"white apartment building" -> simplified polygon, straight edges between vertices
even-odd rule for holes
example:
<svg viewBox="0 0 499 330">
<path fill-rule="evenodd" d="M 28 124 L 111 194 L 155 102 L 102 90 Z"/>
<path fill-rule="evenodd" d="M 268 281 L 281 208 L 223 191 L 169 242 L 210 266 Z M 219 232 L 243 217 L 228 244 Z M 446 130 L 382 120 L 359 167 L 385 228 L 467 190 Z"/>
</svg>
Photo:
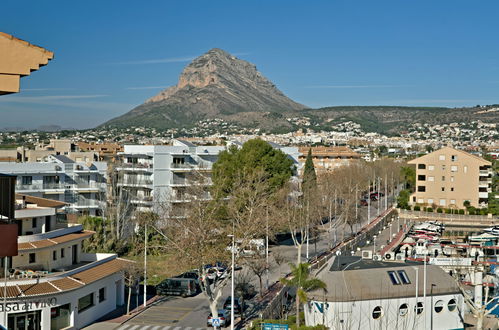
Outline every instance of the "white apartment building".
<svg viewBox="0 0 499 330">
<path fill-rule="evenodd" d="M 425 266 L 421 263 L 385 262 L 363 259 L 356 257 L 337 256 L 333 258 L 331 263 L 322 268 L 316 276 L 327 284 L 327 290 L 318 289 L 308 294 L 308 302 L 304 304 L 305 322 L 307 326 L 324 325 L 330 329 L 421 329 L 464 329 L 463 317 L 467 309 L 462 294 L 455 280 L 438 266 L 432 265 Z"/>
<path fill-rule="evenodd" d="M 196 186 L 202 187 L 211 185 L 211 169 L 213 164 L 218 158 L 219 152 L 225 150 L 225 146 L 197 146 L 189 142 L 181 140 L 175 140 L 172 146 L 161 145 L 124 145 L 124 152 L 120 154 L 122 162 L 116 169 L 118 187 L 122 187 L 127 193 L 127 197 L 137 211 L 152 211 L 165 206 L 170 216 L 182 216 L 182 205 L 190 201 L 193 197 L 189 191 L 191 187 Z M 194 198 L 209 198 L 209 192 L 205 191 Z"/>
<path fill-rule="evenodd" d="M 106 204 L 107 162 L 96 162 L 90 163 L 76 162 L 63 155 L 51 155 L 47 162 L 30 162 L 24 163 L 4 162 L 0 162 L 0 173 L 17 176 L 16 192 L 33 196 L 46 198 L 67 203 L 64 209 L 66 213 L 80 215 L 86 214 L 94 216 L 97 216 L 102 214 Z"/>
<path fill-rule="evenodd" d="M 92 236 L 94 232 L 84 230 L 82 225 L 68 225 L 57 220 L 58 209 L 64 207 L 65 203 L 26 195 L 16 195 L 15 223 L 18 227 L 18 255 L 6 258 L 7 266 L 2 258 L 0 266 L 0 277 L 3 277 L 5 266 L 7 267 L 8 274 L 6 279 L 2 278 L 0 282 L 6 281 L 6 300 L 4 300 L 4 289 L 0 290 L 0 324 L 9 329 L 55 330 L 64 329 L 81 329 L 124 304 L 124 283 L 123 272 L 129 262 L 119 258 L 114 254 L 87 254 L 82 251 L 82 241 Z M 7 324 L 3 323 L 7 315 Z"/>
<path fill-rule="evenodd" d="M 134 205 L 134 209 L 140 211 L 156 211 L 160 209 L 173 217 L 182 217 L 184 213 L 183 206 L 193 199 L 210 199 L 208 188 L 211 184 L 211 173 L 212 165 L 217 161 L 219 153 L 227 148 L 223 146 L 199 146 L 183 140 L 174 140 L 173 145 L 124 145 L 124 152 L 120 153 L 121 162 L 116 169 L 116 179 L 118 188 L 124 188 L 127 194 L 122 194 Z M 300 154 L 296 147 L 283 147 L 273 143 L 268 143 L 273 147 L 281 150 L 289 156 L 297 167 L 299 166 L 298 158 Z M 241 148 L 242 142 L 229 142 L 227 146 L 234 145 Z"/>
</svg>

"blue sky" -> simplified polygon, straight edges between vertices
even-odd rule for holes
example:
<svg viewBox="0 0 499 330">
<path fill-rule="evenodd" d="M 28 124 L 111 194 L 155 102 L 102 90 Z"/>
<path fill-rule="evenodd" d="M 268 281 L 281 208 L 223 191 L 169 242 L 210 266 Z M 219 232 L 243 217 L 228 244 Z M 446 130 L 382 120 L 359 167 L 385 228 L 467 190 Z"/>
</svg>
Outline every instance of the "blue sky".
<svg viewBox="0 0 499 330">
<path fill-rule="evenodd" d="M 182 69 L 193 58 L 216 46 L 255 64 L 259 70 L 292 99 L 312 107 L 340 105 L 387 105 L 452 106 L 499 103 L 499 27 L 497 23 L 498 1 L 421 0 L 415 1 L 357 1 L 353 0 L 335 1 L 220 1 L 42 1 L 2 0 L 2 11 L 10 15 L 2 15 L 0 30 L 53 51 L 56 57 L 45 67 L 21 80 L 21 94 L 0 97 L 1 127 L 13 126 L 32 127 L 51 124 L 76 128 L 89 128 L 128 111 L 164 88 L 175 84 Z"/>
</svg>

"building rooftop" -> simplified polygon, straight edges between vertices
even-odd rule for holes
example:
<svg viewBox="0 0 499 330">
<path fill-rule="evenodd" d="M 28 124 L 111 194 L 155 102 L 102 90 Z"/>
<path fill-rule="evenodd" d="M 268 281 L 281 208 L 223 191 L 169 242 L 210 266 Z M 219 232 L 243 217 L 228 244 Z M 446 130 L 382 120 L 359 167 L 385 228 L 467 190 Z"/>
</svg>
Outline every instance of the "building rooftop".
<svg viewBox="0 0 499 330">
<path fill-rule="evenodd" d="M 418 280 L 418 295 L 422 296 L 424 292 L 424 265 L 420 263 L 380 262 L 369 260 L 365 260 L 360 257 L 353 257 L 335 256 L 328 267 L 323 268 L 316 276 L 327 284 L 327 291 L 319 290 L 314 291 L 308 294 L 316 300 L 321 300 L 325 298 L 329 301 L 352 301 L 382 299 L 412 297 L 416 295 L 416 276 Z M 426 265 L 427 278 L 426 295 L 456 294 L 461 292 L 454 279 L 439 267 L 434 265 Z"/>
<path fill-rule="evenodd" d="M 63 163 L 68 164 L 75 163 L 75 161 L 74 161 L 68 157 L 63 155 L 52 155 L 55 159 Z"/>
</svg>

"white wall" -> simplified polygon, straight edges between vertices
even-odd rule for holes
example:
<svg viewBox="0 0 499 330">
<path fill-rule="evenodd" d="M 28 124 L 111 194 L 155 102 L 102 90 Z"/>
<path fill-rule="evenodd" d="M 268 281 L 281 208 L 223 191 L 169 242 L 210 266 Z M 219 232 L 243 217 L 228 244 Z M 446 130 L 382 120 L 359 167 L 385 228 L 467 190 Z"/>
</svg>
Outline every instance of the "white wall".
<svg viewBox="0 0 499 330">
<path fill-rule="evenodd" d="M 304 305 L 305 317 L 306 325 L 310 326 L 323 324 L 323 318 L 327 326 L 333 329 L 417 329 L 425 330 L 430 329 L 433 317 L 433 329 L 462 329 L 463 325 L 460 318 L 459 313 L 463 311 L 464 303 L 461 295 L 457 294 L 455 295 L 433 296 L 433 307 L 439 300 L 443 301 L 444 308 L 440 313 L 436 313 L 431 307 L 431 297 L 427 296 L 425 302 L 422 297 L 418 297 L 418 302 L 423 302 L 424 309 L 422 314 L 416 315 L 415 311 L 416 301 L 416 297 L 376 300 L 368 300 L 352 302 L 329 302 L 326 306 L 325 311 L 325 315 L 320 311 L 322 302 L 316 301 L 312 301 Z M 373 309 L 378 306 L 382 306 L 382 316 L 378 319 L 373 319 Z M 447 305 L 450 299 L 455 299 L 457 303 L 457 308 L 452 312 L 448 310 Z M 408 313 L 404 316 L 400 316 L 399 311 L 399 307 L 404 303 L 408 305 Z"/>
</svg>

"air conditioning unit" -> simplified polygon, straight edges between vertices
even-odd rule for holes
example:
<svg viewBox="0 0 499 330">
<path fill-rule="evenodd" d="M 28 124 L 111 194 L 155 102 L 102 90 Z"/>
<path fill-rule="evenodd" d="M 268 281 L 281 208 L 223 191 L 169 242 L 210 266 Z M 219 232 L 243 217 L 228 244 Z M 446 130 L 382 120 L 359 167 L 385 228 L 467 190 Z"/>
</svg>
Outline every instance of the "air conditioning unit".
<svg viewBox="0 0 499 330">
<path fill-rule="evenodd" d="M 393 252 L 388 252 L 390 253 L 385 253 L 384 258 L 384 260 L 392 261 L 395 260 L 395 253 Z"/>
<path fill-rule="evenodd" d="M 372 259 L 374 261 L 382 261 L 382 256 L 380 255 L 374 255 Z"/>
<path fill-rule="evenodd" d="M 362 259 L 373 259 L 373 255 L 372 250 L 363 250 L 362 253 Z"/>
<path fill-rule="evenodd" d="M 405 261 L 405 254 L 403 253 L 399 253 L 395 255 L 395 260 L 398 261 Z"/>
</svg>

